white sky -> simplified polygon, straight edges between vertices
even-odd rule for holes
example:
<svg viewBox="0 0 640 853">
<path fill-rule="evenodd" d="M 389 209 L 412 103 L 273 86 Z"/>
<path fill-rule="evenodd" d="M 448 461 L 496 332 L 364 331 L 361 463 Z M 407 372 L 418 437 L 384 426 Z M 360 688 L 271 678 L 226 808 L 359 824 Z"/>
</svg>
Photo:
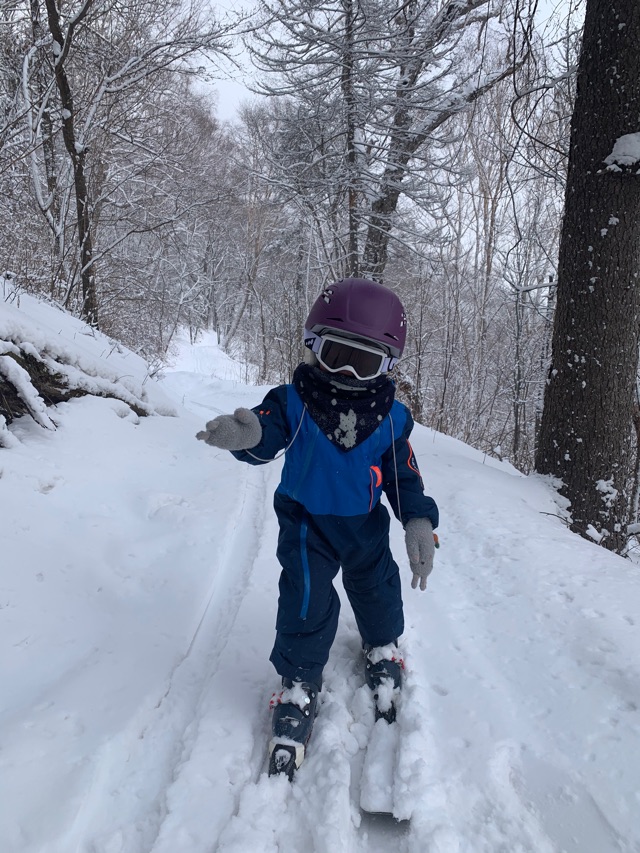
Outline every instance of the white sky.
<svg viewBox="0 0 640 853">
<path fill-rule="evenodd" d="M 254 96 L 246 88 L 243 83 L 243 79 L 246 72 L 237 68 L 231 63 L 223 63 L 222 71 L 226 78 L 215 82 L 212 87 L 217 95 L 217 116 L 224 121 L 233 121 L 237 114 L 237 110 L 241 102 L 245 100 L 251 100 Z M 220 17 L 240 12 L 249 12 L 256 5 L 252 0 L 209 0 Z M 238 60 L 247 70 L 250 66 L 247 55 L 242 50 L 239 41 L 237 45 L 239 51 Z"/>
<path fill-rule="evenodd" d="M 250 64 L 246 54 L 241 54 L 240 59 L 247 71 L 238 70 L 230 64 L 226 64 L 223 70 L 229 77 L 215 82 L 212 87 L 215 91 L 217 96 L 217 116 L 224 121 L 232 121 L 236 118 L 239 105 L 246 100 L 252 100 L 255 96 L 244 86 L 243 77 L 251 72 Z M 551 21 L 557 20 L 567 13 L 570 6 L 569 0 L 539 0 L 536 18 L 539 26 L 543 29 Z M 237 12 L 242 10 L 249 11 L 254 5 L 253 0 L 213 0 L 213 4 L 221 14 Z"/>
</svg>

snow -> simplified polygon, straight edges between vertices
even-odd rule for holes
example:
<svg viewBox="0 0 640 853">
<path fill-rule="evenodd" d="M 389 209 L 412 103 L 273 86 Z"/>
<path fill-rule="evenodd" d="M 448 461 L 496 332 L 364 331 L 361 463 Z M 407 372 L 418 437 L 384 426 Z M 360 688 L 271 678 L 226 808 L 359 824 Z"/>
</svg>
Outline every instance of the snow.
<svg viewBox="0 0 640 853">
<path fill-rule="evenodd" d="M 292 704 L 304 711 L 305 707 L 310 703 L 309 697 L 303 688 L 300 683 L 294 683 L 291 688 L 280 690 L 274 693 L 270 701 L 270 706 L 275 707 L 276 704 Z"/>
<path fill-rule="evenodd" d="M 640 133 L 630 133 L 617 138 L 612 151 L 604 160 L 609 171 L 621 171 L 621 167 L 631 167 L 636 165 L 640 165 Z"/>
<path fill-rule="evenodd" d="M 615 502 L 619 491 L 613 487 L 613 480 L 611 479 L 607 481 L 603 480 L 596 481 L 596 490 L 602 494 L 602 499 L 606 506 L 609 507 Z"/>
<path fill-rule="evenodd" d="M 640 766 L 636 755 L 640 728 L 640 575 L 634 565 L 570 533 L 560 521 L 556 495 L 547 481 L 525 475 L 453 439 L 416 425 L 412 441 L 428 490 L 441 506 L 440 546 L 427 592 L 412 591 L 400 524 L 393 525 L 392 544 L 405 580 L 406 632 L 399 644 L 407 669 L 397 727 L 398 755 L 367 753 L 368 765 L 392 774 L 394 811 L 410 823 L 364 815 L 358 804 L 374 778 L 365 763 L 365 746 L 375 742 L 373 716 L 354 619 L 345 601 L 308 756 L 293 784 L 265 776 L 269 726 L 268 702 L 279 682 L 268 661 L 277 604 L 276 521 L 270 504 L 283 462 L 252 468 L 195 440 L 194 435 L 212 415 L 258 403 L 267 389 L 246 385 L 247 369 L 223 355 L 212 336 L 194 345 L 182 340 L 164 377 L 152 378 L 145 362 L 52 307 L 21 296 L 20 304 L 0 302 L 0 338 L 32 341 L 126 390 L 152 414 L 141 418 L 123 401 L 101 397 L 81 397 L 46 411 L 56 429 L 45 429 L 27 416 L 12 423 L 0 453 L 2 703 L 0 709 L 0 833 L 2 853 L 375 853 L 631 853 L 640 850 Z"/>
<path fill-rule="evenodd" d="M 175 407 L 163 391 L 148 382 L 150 375 L 149 367 L 143 359 L 80 321 L 69 317 L 60 309 L 25 294 L 16 294 L 6 279 L 0 278 L 0 317 L 0 354 L 8 352 L 18 353 L 20 349 L 41 359 L 54 371 L 65 376 L 69 388 L 86 390 L 90 394 L 105 395 L 115 394 L 123 400 L 147 413 L 155 412 L 167 415 L 176 414 Z M 30 384 L 24 377 L 20 385 L 25 395 L 34 394 L 27 388 Z M 13 360 L 4 358 L 5 363 Z M 7 372 L 6 363 L 3 372 Z"/>
</svg>

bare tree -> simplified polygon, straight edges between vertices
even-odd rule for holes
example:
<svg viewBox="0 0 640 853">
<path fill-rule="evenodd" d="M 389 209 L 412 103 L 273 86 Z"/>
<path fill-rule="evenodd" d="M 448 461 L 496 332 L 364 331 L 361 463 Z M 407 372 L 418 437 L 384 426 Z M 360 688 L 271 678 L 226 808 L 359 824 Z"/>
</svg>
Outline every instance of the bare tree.
<svg viewBox="0 0 640 853">
<path fill-rule="evenodd" d="M 97 325 L 99 298 L 96 282 L 95 236 L 97 207 L 95 192 L 100 183 L 99 174 L 108 170 L 110 152 L 106 149 L 96 150 L 97 137 L 107 129 L 113 133 L 127 134 L 126 125 L 131 125 L 131 117 L 122 108 L 123 103 L 135 112 L 141 108 L 133 106 L 151 80 L 164 84 L 168 73 L 184 75 L 194 73 L 196 56 L 213 57 L 227 47 L 225 39 L 230 27 L 218 24 L 205 9 L 194 2 L 185 7 L 171 0 L 155 3 L 144 0 L 130 0 L 125 5 L 84 0 L 62 11 L 58 0 L 45 0 L 47 27 L 41 19 L 39 0 L 30 0 L 33 44 L 25 56 L 23 92 L 30 124 L 31 151 L 41 140 L 48 197 L 39 197 L 41 184 L 34 157 L 32 163 L 34 187 L 40 208 L 52 225 L 57 240 L 61 242 L 64 225 L 54 213 L 60 187 L 53 164 L 55 123 L 51 116 L 54 110 L 71 170 L 76 216 L 75 225 L 82 296 L 81 314 L 91 325 Z M 48 65 L 43 62 L 42 51 L 49 49 Z M 58 200 L 58 209 L 64 212 L 65 206 Z M 46 76 L 47 69 L 50 73 L 48 86 Z"/>
<path fill-rule="evenodd" d="M 323 199 L 337 201 L 334 239 L 342 246 L 341 271 L 360 272 L 382 279 L 387 261 L 389 240 L 400 225 L 398 206 L 402 196 L 427 204 L 430 198 L 429 152 L 446 123 L 511 73 L 516 60 L 509 28 L 497 21 L 507 4 L 473 0 L 457 3 L 436 3 L 419 0 L 389 4 L 374 0 L 337 0 L 318 6 L 293 0 L 261 0 L 262 24 L 249 48 L 259 69 L 265 72 L 259 89 L 263 94 L 291 98 L 288 119 L 297 132 L 299 157 L 295 174 L 304 180 L 289 184 L 292 191 L 304 192 L 310 173 L 317 189 L 320 174 L 324 181 Z M 502 54 L 497 64 L 486 62 L 486 40 L 502 44 Z M 320 125 L 312 136 L 299 129 L 304 121 Z"/>
</svg>

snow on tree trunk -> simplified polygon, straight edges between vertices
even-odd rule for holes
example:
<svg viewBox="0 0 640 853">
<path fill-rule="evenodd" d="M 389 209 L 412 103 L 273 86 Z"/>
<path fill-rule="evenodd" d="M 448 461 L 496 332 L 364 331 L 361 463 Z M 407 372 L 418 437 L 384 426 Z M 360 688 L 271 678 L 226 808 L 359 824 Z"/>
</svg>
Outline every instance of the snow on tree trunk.
<svg viewBox="0 0 640 853">
<path fill-rule="evenodd" d="M 584 32 L 578 72 L 577 97 L 572 120 L 568 178 L 559 259 L 557 301 L 550 367 L 536 457 L 536 470 L 562 479 L 562 492 L 570 501 L 575 530 L 591 536 L 595 527 L 604 546 L 617 551 L 625 545 L 629 506 L 629 482 L 633 471 L 632 420 L 636 371 L 638 362 L 640 286 L 640 162 L 629 162 L 629 145 L 615 147 L 618 139 L 637 133 L 640 124 L 640 4 L 637 0 L 587 0 Z"/>
</svg>

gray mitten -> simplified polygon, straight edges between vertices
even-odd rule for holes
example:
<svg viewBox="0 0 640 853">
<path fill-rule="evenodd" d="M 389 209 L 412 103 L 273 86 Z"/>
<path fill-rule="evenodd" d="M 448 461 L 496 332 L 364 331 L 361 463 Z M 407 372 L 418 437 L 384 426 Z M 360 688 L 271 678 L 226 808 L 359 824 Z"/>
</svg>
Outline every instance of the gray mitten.
<svg viewBox="0 0 640 853">
<path fill-rule="evenodd" d="M 262 437 L 262 427 L 258 418 L 254 412 L 246 408 L 236 408 L 234 415 L 221 415 L 206 423 L 205 430 L 197 433 L 196 438 L 205 441 L 208 445 L 232 451 L 238 451 L 252 448 L 259 444 Z"/>
<path fill-rule="evenodd" d="M 411 570 L 413 574 L 411 586 L 414 590 L 419 584 L 422 591 L 426 590 L 427 579 L 433 568 L 435 548 L 435 542 L 432 524 L 428 518 L 413 518 L 407 524 L 405 530 L 405 542 Z"/>
</svg>

